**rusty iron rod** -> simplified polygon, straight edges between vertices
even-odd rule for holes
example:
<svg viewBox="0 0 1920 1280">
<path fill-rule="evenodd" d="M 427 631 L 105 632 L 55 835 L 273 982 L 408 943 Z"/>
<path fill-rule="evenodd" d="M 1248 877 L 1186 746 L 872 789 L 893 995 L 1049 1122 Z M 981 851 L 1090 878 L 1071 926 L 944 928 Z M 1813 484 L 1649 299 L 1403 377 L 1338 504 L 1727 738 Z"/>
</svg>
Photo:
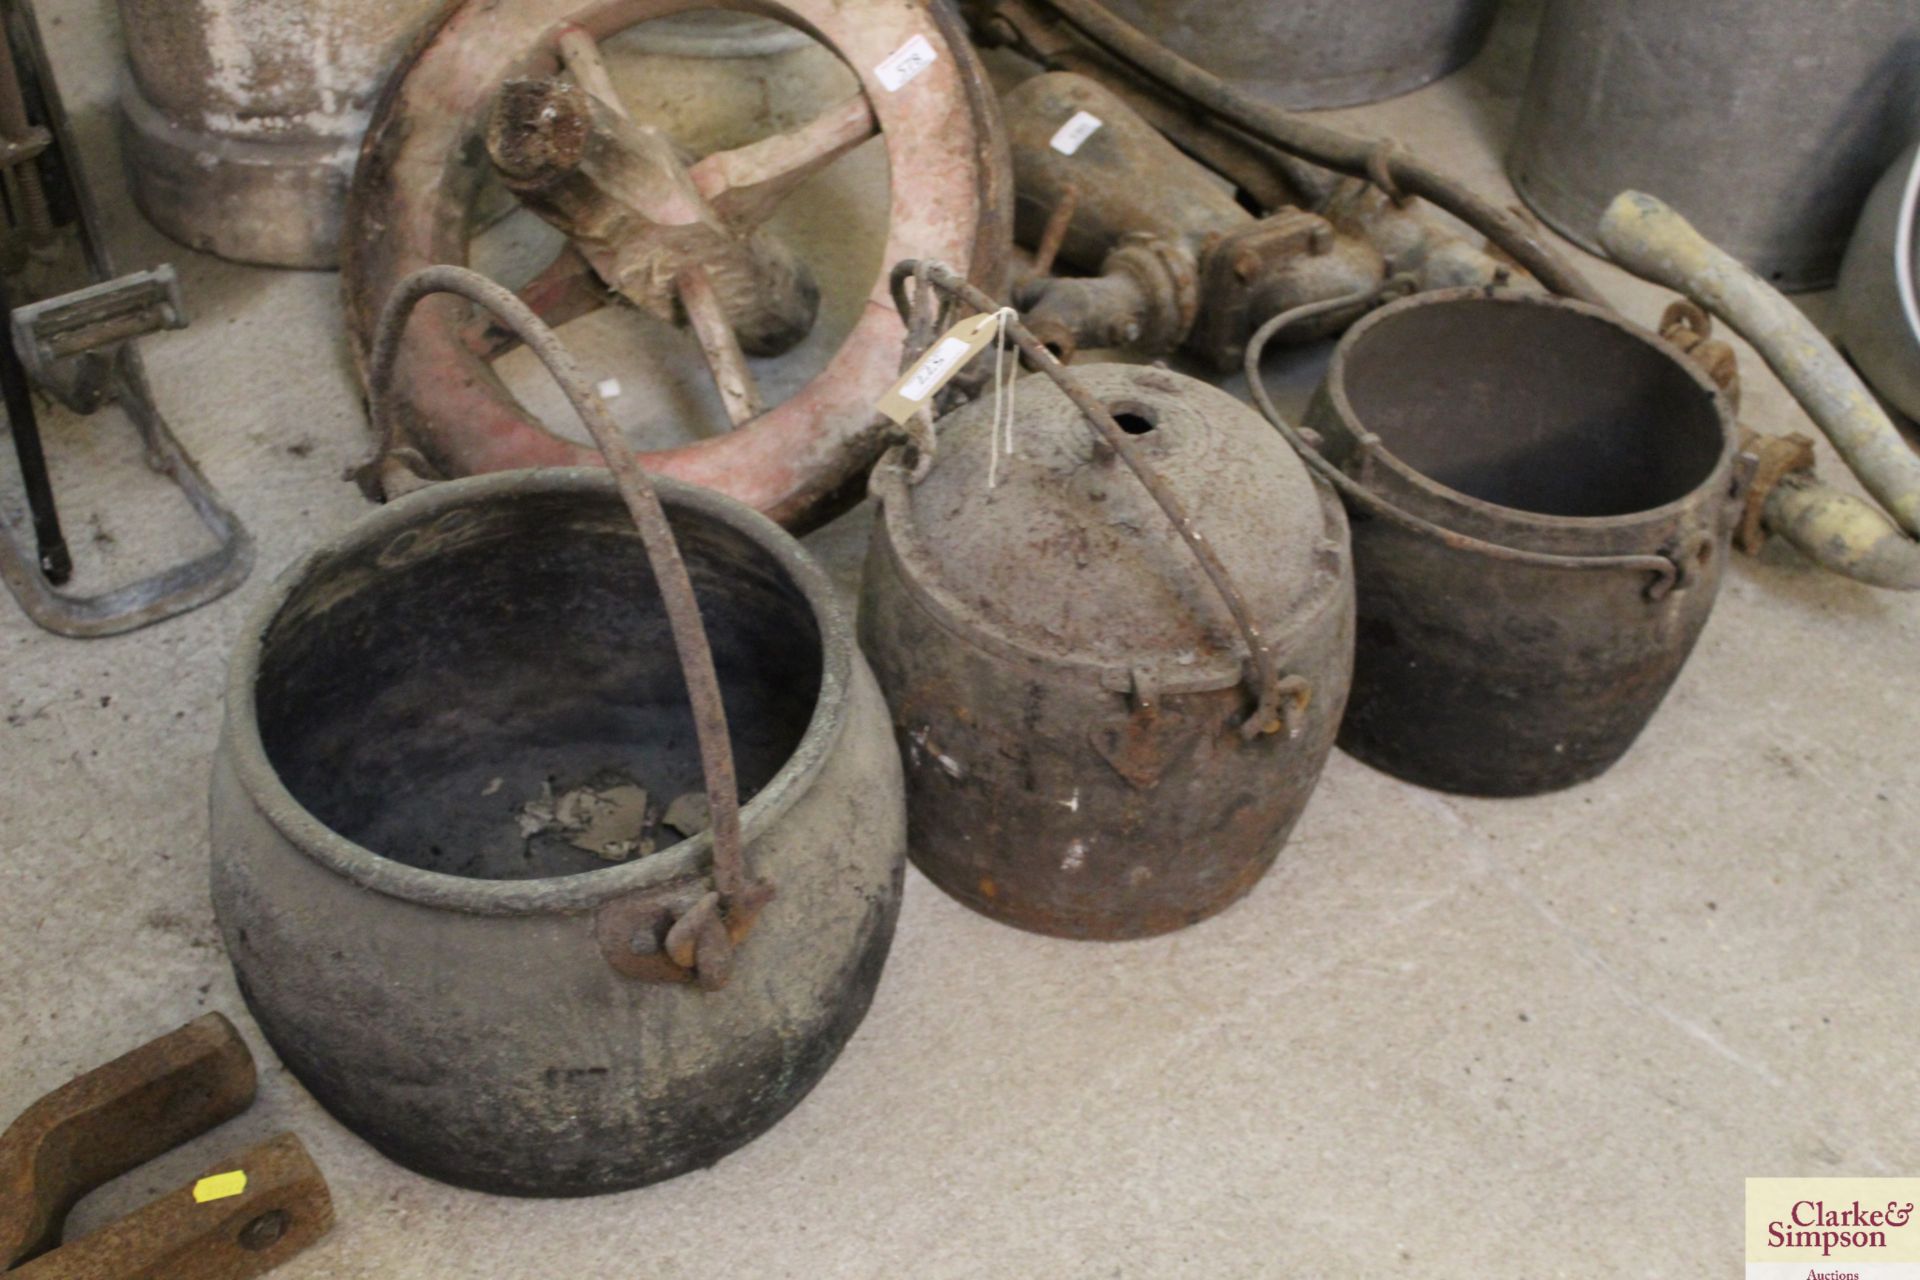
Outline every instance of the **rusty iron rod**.
<svg viewBox="0 0 1920 1280">
<path fill-rule="evenodd" d="M 1109 53 L 1157 83 L 1269 145 L 1346 175 L 1373 180 L 1386 176 L 1399 191 L 1426 198 L 1476 228 L 1552 291 L 1611 310 L 1610 305 L 1582 273 L 1519 216 L 1494 204 L 1451 175 L 1430 166 L 1399 147 L 1358 138 L 1253 99 L 1176 54 L 1114 16 L 1094 0 L 1037 0 Z"/>
<path fill-rule="evenodd" d="M 377 435 L 391 444 L 396 437 L 389 403 L 393 371 L 408 318 L 421 300 L 436 293 L 454 293 L 491 311 L 540 359 L 566 395 L 604 457 L 637 530 L 660 592 L 688 688 L 712 819 L 714 880 L 724 902 L 733 903 L 750 888 L 743 852 L 736 773 L 724 705 L 704 623 L 684 561 L 654 487 L 623 440 L 606 405 L 555 332 L 509 289 L 462 266 L 440 265 L 422 269 L 401 281 L 386 301 L 377 327 L 368 380 Z"/>
<path fill-rule="evenodd" d="M 1240 727 L 1247 740 L 1280 727 L 1286 720 L 1278 704 L 1285 692 L 1273 656 L 1250 609 L 1221 560 L 1178 496 L 1168 489 L 1136 451 L 1131 440 L 1104 404 L 1087 392 L 1052 353 L 1017 319 L 1007 318 L 1006 330 L 1028 361 L 1056 385 L 1085 418 L 1101 441 L 1121 458 L 1177 529 L 1226 605 L 1249 648 L 1257 708 Z M 910 322 L 912 312 L 902 290 L 908 277 L 918 277 L 984 315 L 1002 310 L 1001 304 L 940 262 L 907 260 L 895 265 L 890 281 L 896 306 Z"/>
<path fill-rule="evenodd" d="M 1062 191 L 1060 201 L 1049 218 L 1034 256 L 1033 275 L 1041 278 L 1050 274 L 1077 209 L 1080 191 L 1076 184 L 1068 183 Z"/>
<path fill-rule="evenodd" d="M 4 402 L 6 424 L 14 441 L 17 463 L 34 533 L 40 571 L 49 583 L 58 587 L 71 579 L 75 565 L 65 537 L 41 436 L 30 377 L 13 343 L 0 335 L 0 401 Z M 0 281 L 0 323 L 11 329 L 12 303 L 6 284 Z"/>
</svg>

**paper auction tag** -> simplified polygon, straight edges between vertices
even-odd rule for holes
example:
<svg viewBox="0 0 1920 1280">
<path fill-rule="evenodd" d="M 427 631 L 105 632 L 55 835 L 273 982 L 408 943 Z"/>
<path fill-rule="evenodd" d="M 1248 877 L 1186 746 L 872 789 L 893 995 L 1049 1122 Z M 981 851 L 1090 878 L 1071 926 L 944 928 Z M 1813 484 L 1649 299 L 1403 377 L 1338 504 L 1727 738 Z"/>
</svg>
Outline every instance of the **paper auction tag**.
<svg viewBox="0 0 1920 1280">
<path fill-rule="evenodd" d="M 1102 127 L 1103 121 L 1098 117 L 1086 111 L 1077 111 L 1051 138 L 1050 146 L 1062 154 L 1070 156 L 1075 154 L 1084 142 Z"/>
<path fill-rule="evenodd" d="M 994 340 L 1000 321 L 998 312 L 963 319 L 953 326 L 926 352 L 878 402 L 878 411 L 898 425 L 903 425 L 964 366 Z"/>
<path fill-rule="evenodd" d="M 937 60 L 937 53 L 923 35 L 916 34 L 875 68 L 875 73 L 888 92 L 897 92 Z"/>
<path fill-rule="evenodd" d="M 244 1193 L 247 1183 L 247 1175 L 242 1169 L 201 1178 L 194 1184 L 193 1193 L 195 1203 L 204 1203 L 234 1197 Z"/>
</svg>

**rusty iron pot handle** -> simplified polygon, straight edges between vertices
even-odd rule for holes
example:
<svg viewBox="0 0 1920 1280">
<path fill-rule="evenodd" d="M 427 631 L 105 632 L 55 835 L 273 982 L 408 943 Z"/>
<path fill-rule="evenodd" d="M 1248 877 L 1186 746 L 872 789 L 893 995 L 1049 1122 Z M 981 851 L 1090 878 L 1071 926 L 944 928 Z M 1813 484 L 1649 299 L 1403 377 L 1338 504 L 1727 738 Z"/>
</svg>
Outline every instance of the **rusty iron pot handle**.
<svg viewBox="0 0 1920 1280">
<path fill-rule="evenodd" d="M 386 301 L 377 327 L 368 381 L 375 433 L 390 442 L 393 436 L 392 374 L 407 322 L 418 303 L 434 293 L 453 293 L 489 310 L 537 356 L 565 394 L 604 457 L 621 498 L 634 522 L 661 595 L 692 707 L 711 821 L 715 891 L 702 896 L 673 923 L 665 939 L 666 954 L 681 968 L 693 971 L 704 988 L 717 990 L 731 974 L 733 947 L 774 892 L 769 882 L 750 880 L 744 857 L 735 766 L 723 702 L 706 630 L 683 558 L 652 483 L 622 439 L 606 405 L 554 331 L 511 291 L 470 269 L 452 264 L 425 268 L 400 281 Z"/>
<path fill-rule="evenodd" d="M 1008 316 L 1006 330 L 1027 360 L 1047 376 L 1082 414 L 1100 440 L 1124 461 L 1185 541 L 1228 608 L 1249 650 L 1256 707 L 1238 728 L 1243 739 L 1250 741 L 1285 727 L 1289 737 L 1297 735 L 1312 691 L 1302 677 L 1281 676 L 1256 619 L 1226 568 L 1179 498 L 1158 478 L 1105 406 L 1070 375 L 1064 365 L 1018 320 Z M 1003 310 L 1001 304 L 943 264 L 929 260 L 907 260 L 896 264 L 889 279 L 896 307 L 912 329 L 914 312 L 905 295 L 905 281 L 912 276 L 985 315 Z"/>
<path fill-rule="evenodd" d="M 1657 601 L 1689 582 L 1683 565 L 1694 562 L 1690 554 L 1682 561 L 1666 555 L 1644 554 L 1580 556 L 1531 551 L 1490 542 L 1451 530 L 1410 513 L 1356 480 L 1324 456 L 1281 414 L 1265 387 L 1261 372 L 1262 356 L 1271 340 L 1289 326 L 1327 313 L 1372 306 L 1393 296 L 1407 278 L 1398 276 L 1345 296 L 1302 305 L 1276 314 L 1256 331 L 1247 344 L 1244 367 L 1249 390 L 1258 408 L 1308 466 L 1351 502 L 1416 534 L 1436 540 L 1450 548 L 1480 554 L 1516 564 L 1555 569 L 1632 571 L 1653 575 L 1644 592 L 1648 600 Z M 1369 436 L 1358 441 L 1363 452 L 1375 439 Z"/>
</svg>

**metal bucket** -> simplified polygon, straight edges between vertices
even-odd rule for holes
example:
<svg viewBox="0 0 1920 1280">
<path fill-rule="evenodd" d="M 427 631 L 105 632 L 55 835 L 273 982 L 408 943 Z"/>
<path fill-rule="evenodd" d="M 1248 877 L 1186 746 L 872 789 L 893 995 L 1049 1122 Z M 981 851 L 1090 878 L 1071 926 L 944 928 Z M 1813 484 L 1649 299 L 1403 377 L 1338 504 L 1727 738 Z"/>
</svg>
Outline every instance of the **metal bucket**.
<svg viewBox="0 0 1920 1280">
<path fill-rule="evenodd" d="M 240 261 L 287 267 L 328 268 L 337 265 L 342 212 L 367 116 L 386 77 L 440 0 L 118 0 L 130 67 L 121 92 L 121 111 L 132 192 L 143 213 L 163 232 L 190 247 Z"/>
<path fill-rule="evenodd" d="M 1920 111 L 1920 7 L 1907 0 L 1695 0 L 1548 0 L 1509 162 L 1511 178 L 1526 202 L 1559 232 L 1596 253 L 1599 218 L 1618 192 L 1631 189 L 1650 193 L 1676 208 L 1712 240 L 1783 290 L 1815 289 L 1832 283 L 1854 223 L 1873 183 L 1912 137 Z"/>
<path fill-rule="evenodd" d="M 1842 345 L 1874 388 L 1908 418 L 1920 420 L 1920 271 L 1915 257 L 1920 237 L 1920 146 L 1910 147 L 1876 185 L 1847 250 L 1838 286 L 1836 324 Z"/>
<path fill-rule="evenodd" d="M 864 1016 L 897 920 L 904 842 L 902 778 L 883 703 L 828 579 L 789 536 L 735 501 L 669 480 L 656 481 L 698 597 L 738 762 L 744 858 L 773 900 L 732 934 L 731 982 L 712 988 L 702 933 L 699 984 L 681 961 L 677 935 L 720 879 L 711 832 L 644 854 L 547 829 L 555 797 L 638 785 L 656 805 L 701 787 L 694 716 L 650 562 L 604 471 L 511 472 L 431 487 L 380 510 L 292 569 L 250 619 L 233 660 L 212 795 L 213 902 L 244 996 L 274 1049 L 324 1106 L 393 1159 L 448 1182 L 494 1192 L 567 1196 L 632 1187 L 707 1165 L 772 1126 L 818 1081 Z"/>
<path fill-rule="evenodd" d="M 1229 0 L 1109 0 L 1110 11 L 1182 56 L 1249 93 L 1286 108 L 1329 108 L 1375 101 L 1407 93 L 1456 69 L 1479 51 L 1495 15 L 1498 0 L 1292 0 L 1288 3 L 1245 4 Z"/>
<path fill-rule="evenodd" d="M 1352 576 L 1341 504 L 1242 404 L 1208 385 L 1160 369 L 1107 365 L 1073 368 L 1070 375 L 1113 414 L 1128 449 L 1163 489 L 1150 491 L 1061 392 L 1036 375 L 1019 382 L 1011 453 L 1001 452 L 990 402 L 979 400 L 941 420 L 937 459 L 917 484 L 897 449 L 876 469 L 872 488 L 882 507 L 868 563 L 860 619 L 862 639 L 888 699 L 907 766 L 910 856 L 926 875 L 964 905 L 1024 929 L 1073 938 L 1134 938 L 1178 929 L 1223 909 L 1248 891 L 1272 863 L 1306 804 L 1332 746 L 1351 673 Z M 1159 496 L 1174 494 L 1232 579 L 1289 701 L 1284 731 L 1261 732 L 1248 712 L 1246 640 Z"/>
<path fill-rule="evenodd" d="M 1376 311 L 1344 336 L 1306 419 L 1348 478 L 1358 599 L 1354 685 L 1339 745 L 1374 766 L 1419 785 L 1473 794 L 1525 796 L 1597 777 L 1624 753 L 1653 715 L 1707 620 L 1723 568 L 1734 517 L 1734 426 L 1720 393 L 1703 372 L 1658 339 L 1595 307 L 1543 295 L 1462 290 L 1413 296 Z"/>
</svg>

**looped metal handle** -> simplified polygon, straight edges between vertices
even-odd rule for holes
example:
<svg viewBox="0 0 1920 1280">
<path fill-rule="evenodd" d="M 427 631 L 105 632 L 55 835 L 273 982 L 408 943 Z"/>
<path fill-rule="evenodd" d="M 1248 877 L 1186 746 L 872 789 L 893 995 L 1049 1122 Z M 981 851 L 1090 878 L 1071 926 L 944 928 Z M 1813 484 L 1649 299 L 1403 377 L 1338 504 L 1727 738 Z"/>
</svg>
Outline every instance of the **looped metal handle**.
<svg viewBox="0 0 1920 1280">
<path fill-rule="evenodd" d="M 706 630 L 683 558 L 652 483 L 623 441 L 606 405 L 552 329 L 512 292 L 468 268 L 443 264 L 419 270 L 396 286 L 384 305 L 376 333 L 368 379 L 375 431 L 388 445 L 397 438 L 392 420 L 392 374 L 408 319 L 420 300 L 437 293 L 453 293 L 489 310 L 538 357 L 576 410 L 606 461 L 618 491 L 636 527 L 662 599 L 689 694 L 711 816 L 715 893 L 702 897 L 669 928 L 666 951 L 677 966 L 692 971 L 704 988 L 723 986 L 732 969 L 732 950 L 773 893 L 770 883 L 750 880 L 744 857 L 735 766 L 722 698 Z"/>
<path fill-rule="evenodd" d="M 1687 574 L 1673 556 L 1654 554 L 1579 556 L 1532 551 L 1490 542 L 1451 530 L 1410 513 L 1361 483 L 1321 454 L 1277 409 L 1261 377 L 1262 357 L 1269 342 L 1285 328 L 1327 313 L 1368 307 L 1393 295 L 1406 279 L 1397 275 L 1381 283 L 1338 298 L 1302 305 L 1277 314 L 1258 328 L 1247 344 L 1244 367 L 1249 390 L 1260 411 L 1307 465 L 1351 502 L 1408 530 L 1457 550 L 1464 550 L 1518 564 L 1558 569 L 1635 571 L 1652 575 L 1644 594 L 1654 602 L 1687 585 Z M 1359 442 L 1363 466 L 1378 438 L 1364 432 Z"/>
<path fill-rule="evenodd" d="M 1108 448 L 1120 457 L 1157 503 L 1193 553 L 1228 608 L 1247 645 L 1253 670 L 1250 678 L 1257 706 L 1240 726 L 1241 737 L 1249 741 L 1284 728 L 1291 737 L 1300 731 L 1303 709 L 1310 694 L 1299 677 L 1282 678 L 1252 612 L 1225 567 L 1178 497 L 1158 478 L 1105 406 L 1088 392 L 1019 320 L 1008 317 L 1006 329 L 1024 356 L 1065 394 Z M 913 320 L 903 289 L 910 275 L 985 315 L 1002 310 L 1001 304 L 944 265 L 933 260 L 907 260 L 896 264 L 889 278 L 894 298 L 905 320 Z"/>
</svg>

